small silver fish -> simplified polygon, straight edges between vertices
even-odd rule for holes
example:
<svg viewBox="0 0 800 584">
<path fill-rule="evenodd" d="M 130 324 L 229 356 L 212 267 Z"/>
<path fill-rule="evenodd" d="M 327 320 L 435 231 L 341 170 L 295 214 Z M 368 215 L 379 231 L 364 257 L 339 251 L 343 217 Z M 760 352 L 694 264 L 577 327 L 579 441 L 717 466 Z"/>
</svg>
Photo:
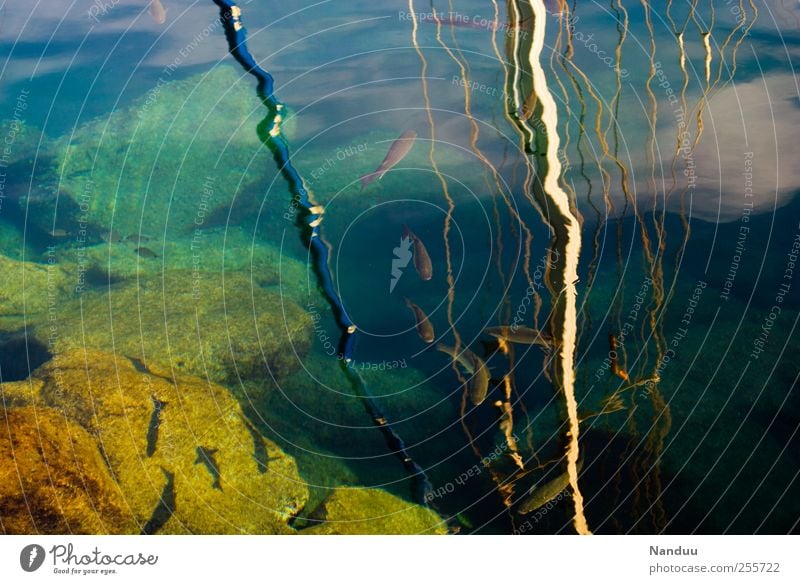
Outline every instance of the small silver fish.
<svg viewBox="0 0 800 584">
<path fill-rule="evenodd" d="M 456 352 L 455 348 L 438 343 L 436 349 L 451 356 L 457 362 L 471 375 L 468 385 L 468 390 L 472 403 L 477 406 L 481 404 L 485 399 L 488 392 L 489 380 L 489 371 L 484 361 L 473 352 L 465 347 L 461 348 L 460 352 Z"/>
<path fill-rule="evenodd" d="M 160 25 L 166 23 L 166 10 L 159 0 L 152 0 L 149 5 L 148 11 L 155 23 Z"/>
<path fill-rule="evenodd" d="M 512 343 L 532 345 L 535 344 L 547 348 L 551 348 L 553 344 L 553 340 L 550 335 L 541 331 L 528 327 L 502 325 L 504 326 L 489 327 L 484 330 L 485 333 L 495 337 Z"/>
<path fill-rule="evenodd" d="M 404 224 L 403 229 L 403 237 L 411 239 L 413 243 L 413 258 L 416 271 L 422 280 L 427 281 L 432 279 L 432 262 L 425 246 L 419 237 L 406 226 Z"/>
<path fill-rule="evenodd" d="M 121 238 L 119 233 L 113 230 L 109 230 L 108 232 L 101 232 L 100 236 L 102 240 L 108 243 L 115 243 L 119 242 Z"/>
<path fill-rule="evenodd" d="M 146 247 L 139 247 L 134 250 L 140 257 L 150 259 L 159 257 L 155 252 L 150 249 Z"/>
<path fill-rule="evenodd" d="M 569 484 L 569 474 L 565 472 L 552 480 L 541 485 L 537 484 L 529 491 L 529 495 L 523 499 L 518 509 L 518 513 L 522 514 L 526 514 L 536 510 L 557 497 Z M 583 457 L 577 462 L 577 471 L 580 472 L 583 466 Z"/>
<path fill-rule="evenodd" d="M 386 156 L 377 169 L 373 172 L 360 177 L 360 181 L 363 189 L 376 179 L 380 180 L 387 172 L 404 158 L 412 148 L 417 135 L 416 131 L 408 130 L 393 142 Z"/>
<path fill-rule="evenodd" d="M 425 312 L 418 306 L 412 302 L 408 298 L 404 298 L 407 307 L 413 312 L 415 318 L 417 331 L 420 337 L 424 342 L 429 343 L 434 342 L 435 335 L 433 326 Z"/>
<path fill-rule="evenodd" d="M 151 241 L 151 237 L 143 234 L 129 234 L 121 241 L 127 242 L 142 243 L 146 243 Z"/>
</svg>

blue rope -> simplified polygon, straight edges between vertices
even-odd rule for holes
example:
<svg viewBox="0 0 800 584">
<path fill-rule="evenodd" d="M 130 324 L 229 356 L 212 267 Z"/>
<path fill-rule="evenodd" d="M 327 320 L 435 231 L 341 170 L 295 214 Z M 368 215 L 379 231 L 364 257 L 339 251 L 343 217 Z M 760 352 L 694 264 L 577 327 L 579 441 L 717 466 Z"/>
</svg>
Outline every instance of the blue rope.
<svg viewBox="0 0 800 584">
<path fill-rule="evenodd" d="M 355 346 L 356 328 L 346 311 L 335 289 L 329 267 L 330 246 L 322 237 L 320 227 L 324 210 L 315 202 L 304 186 L 303 180 L 290 161 L 288 144 L 280 131 L 280 124 L 285 114 L 285 108 L 273 94 L 274 81 L 272 76 L 257 64 L 247 48 L 246 31 L 241 22 L 241 10 L 235 3 L 224 0 L 212 0 L 220 9 L 220 15 L 231 54 L 246 71 L 256 77 L 258 82 L 257 93 L 268 112 L 257 128 L 261 140 L 271 151 L 281 173 L 286 180 L 294 200 L 298 202 L 297 224 L 305 244 L 310 250 L 318 283 L 330 305 L 341 333 L 339 345 L 339 362 L 376 425 L 381 431 L 388 447 L 402 462 L 414 481 L 414 491 L 419 503 L 427 505 L 431 498 L 432 486 L 423 469 L 411 458 L 401 437 L 392 429 L 375 398 L 371 394 L 364 380 L 350 365 Z"/>
</svg>

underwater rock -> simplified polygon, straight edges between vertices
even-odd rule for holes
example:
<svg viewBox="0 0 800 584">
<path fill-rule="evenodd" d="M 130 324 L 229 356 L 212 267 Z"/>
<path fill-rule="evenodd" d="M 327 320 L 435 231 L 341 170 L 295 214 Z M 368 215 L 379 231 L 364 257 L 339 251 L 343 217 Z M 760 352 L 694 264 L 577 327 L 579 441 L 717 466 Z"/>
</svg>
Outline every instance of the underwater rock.
<svg viewBox="0 0 800 584">
<path fill-rule="evenodd" d="M 61 417 L 79 425 L 93 437 L 115 481 L 104 490 L 120 492 L 138 522 L 134 532 L 157 533 L 292 533 L 287 520 L 306 503 L 308 494 L 305 484 L 298 476 L 295 461 L 264 438 L 262 448 L 255 448 L 253 430 L 237 403 L 224 388 L 194 377 L 178 376 L 173 380 L 165 369 L 144 369 L 141 363 L 97 351 L 72 350 L 57 356 L 34 373 L 32 380 L 39 388 L 34 400 L 35 405 L 57 409 Z M 211 454 L 218 478 L 209 474 L 208 465 L 196 464 L 198 447 Z M 10 393 L 18 398 L 25 393 L 20 384 L 13 384 Z M 268 455 L 266 473 L 257 454 L 264 449 Z M 61 432 L 57 446 L 64 449 L 68 434 Z M 129 525 L 116 532 L 132 532 Z"/>
<path fill-rule="evenodd" d="M 4 460 L 0 468 L 0 531 L 6 534 L 97 534 L 134 533 L 138 531 L 136 519 L 128 506 L 128 497 L 122 493 L 110 475 L 93 436 L 78 424 L 66 418 L 63 413 L 55 409 L 38 407 L 21 407 L 6 409 L 6 422 L 0 435 L 0 459 Z"/>
<path fill-rule="evenodd" d="M 203 224 L 219 209 L 223 220 L 234 198 L 245 197 L 251 187 L 261 196 L 275 166 L 271 156 L 258 137 L 256 128 L 263 115 L 263 110 L 249 78 L 243 78 L 233 66 L 219 65 L 206 72 L 186 79 L 160 84 L 132 106 L 114 111 L 107 116 L 83 124 L 74 133 L 59 140 L 56 147 L 61 193 L 76 202 L 91 224 L 124 232 L 138 232 L 141 226 L 153 233 L 186 233 Z M 279 194 L 273 190 L 268 196 L 283 196 L 283 184 L 279 183 Z"/>
<path fill-rule="evenodd" d="M 306 265 L 294 257 L 305 252 L 298 243 L 292 250 L 289 243 L 280 248 L 259 237 L 254 238 L 252 230 L 236 226 L 200 229 L 191 234 L 165 239 L 161 236 L 147 232 L 121 232 L 116 242 L 100 242 L 101 236 L 108 236 L 105 232 L 97 234 L 97 244 L 74 247 L 75 238 L 68 238 L 63 245 L 55 248 L 54 253 L 57 263 L 73 275 L 73 284 L 82 286 L 84 290 L 116 284 L 125 280 L 160 274 L 164 269 L 187 270 L 204 279 L 211 274 L 242 272 L 251 278 L 254 286 L 265 287 L 279 286 L 282 295 L 301 302 L 308 298 L 308 291 L 305 286 L 307 269 Z M 160 257 L 155 262 L 141 257 L 135 250 L 145 244 Z"/>
<path fill-rule="evenodd" d="M 46 259 L 44 264 L 18 261 L 0 254 L 0 270 L 4 275 L 3 284 L 0 288 L 0 330 L 9 330 L 15 322 L 22 322 L 23 316 L 38 313 L 46 313 L 55 298 L 62 299 L 71 295 L 72 291 L 67 270 L 55 262 L 55 257 L 51 263 Z"/>
<path fill-rule="evenodd" d="M 320 506 L 325 508 L 315 509 L 311 515 L 311 519 L 322 522 L 300 532 L 304 534 L 331 534 L 354 535 L 391 534 L 445 534 L 447 530 L 444 520 L 430 509 L 405 501 L 379 489 L 340 488 L 333 491 Z"/>
<path fill-rule="evenodd" d="M 55 352 L 80 347 L 107 350 L 139 359 L 148 366 L 157 363 L 181 374 L 193 374 L 219 382 L 236 382 L 241 378 L 282 377 L 295 369 L 311 343 L 311 317 L 296 304 L 279 293 L 258 286 L 247 274 L 239 273 L 214 274 L 179 270 L 167 270 L 161 274 L 148 276 L 85 292 L 82 296 L 59 304 L 57 310 L 57 334 L 54 339 Z M 28 317 L 36 338 L 47 339 L 54 323 L 48 319 Z"/>
</svg>

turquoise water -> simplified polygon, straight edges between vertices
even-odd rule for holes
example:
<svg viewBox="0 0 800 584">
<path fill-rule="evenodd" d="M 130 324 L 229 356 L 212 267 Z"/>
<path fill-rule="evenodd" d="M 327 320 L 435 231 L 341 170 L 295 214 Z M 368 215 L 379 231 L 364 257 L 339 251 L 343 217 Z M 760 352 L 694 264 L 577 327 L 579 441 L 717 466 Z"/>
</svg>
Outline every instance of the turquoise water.
<svg viewBox="0 0 800 584">
<path fill-rule="evenodd" d="M 800 118 L 792 62 L 798 51 L 798 9 L 778 2 L 699 2 L 647 8 L 641 3 L 548 3 L 538 23 L 527 3 L 250 2 L 242 7 L 249 52 L 275 79 L 274 95 L 288 109 L 279 129 L 295 168 L 325 213 L 320 233 L 329 246 L 333 296 L 320 290 L 320 268 L 306 247 L 304 218 L 258 129 L 268 112 L 256 94 L 256 80 L 232 60 L 215 3 L 164 1 L 167 21 L 158 24 L 144 2 L 110 2 L 80 7 L 3 8 L 0 40 L 10 56 L 3 62 L 4 178 L 0 212 L 0 250 L 13 273 L 22 261 L 64 268 L 57 286 L 35 278 L 25 287 L 10 283 L 0 302 L 3 382 L 16 381 L 68 347 L 99 349 L 210 380 L 229 390 L 255 428 L 295 459 L 310 496 L 295 525 L 299 526 L 336 487 L 371 487 L 429 507 L 458 533 L 573 533 L 580 514 L 594 533 L 785 533 L 798 531 L 796 340 L 800 171 L 791 150 Z M 468 399 L 469 372 L 419 337 L 406 297 L 426 313 L 439 343 L 467 347 L 487 363 L 488 397 L 478 406 Z M 527 492 L 567 471 L 570 392 L 577 402 L 581 506 L 567 484 L 533 513 L 519 513 Z M 553 183 L 579 222 L 575 347 L 564 338 L 567 257 L 565 221 Z M 486 327 L 511 324 L 543 330 L 555 339 L 549 346 L 515 344 L 498 347 Z M 413 148 L 382 178 L 363 188 L 358 178 L 376 169 L 401 133 L 416 131 Z M 403 249 L 404 226 L 410 228 L 429 253 L 433 277 L 425 281 Z M 343 359 L 332 296 L 356 326 L 355 349 Z M 179 288 L 204 316 L 199 327 L 190 312 L 162 311 Z M 531 54 L 543 26 L 542 80 L 532 81 Z M 563 354 L 574 354 L 574 385 L 564 382 Z M 114 326 L 86 315 L 111 308 Z M 54 313 L 62 326 L 56 338 L 45 327 Z M 386 429 L 407 447 L 399 457 Z M 554 113 L 555 135 L 546 126 L 546 113 Z M 513 429 L 500 415 L 510 406 Z"/>
</svg>

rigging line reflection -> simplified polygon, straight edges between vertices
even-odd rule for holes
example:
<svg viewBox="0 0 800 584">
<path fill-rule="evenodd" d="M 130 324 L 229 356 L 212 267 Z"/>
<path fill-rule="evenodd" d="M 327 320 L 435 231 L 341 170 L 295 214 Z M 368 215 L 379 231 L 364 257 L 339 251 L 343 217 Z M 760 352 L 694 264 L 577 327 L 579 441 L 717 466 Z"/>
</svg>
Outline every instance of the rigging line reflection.
<svg viewBox="0 0 800 584">
<path fill-rule="evenodd" d="M 432 486 L 424 471 L 408 453 L 404 442 L 388 421 L 378 402 L 372 395 L 365 381 L 355 369 L 349 366 L 352 360 L 356 335 L 356 326 L 349 317 L 335 289 L 329 266 L 331 247 L 322 236 L 321 227 L 324 210 L 314 199 L 313 195 L 291 162 L 288 143 L 281 132 L 281 123 L 285 114 L 284 105 L 278 101 L 273 92 L 274 78 L 258 65 L 247 47 L 247 34 L 241 20 L 242 11 L 235 3 L 228 0 L 213 0 L 220 10 L 220 19 L 223 25 L 230 52 L 239 64 L 258 81 L 257 92 L 268 113 L 258 127 L 259 137 L 272 153 L 280 172 L 287 182 L 291 192 L 298 202 L 300 211 L 297 220 L 305 244 L 311 251 L 314 263 L 313 267 L 320 286 L 333 311 L 341 336 L 339 346 L 340 356 L 339 363 L 374 423 L 380 430 L 388 448 L 402 463 L 414 482 L 414 495 L 420 504 L 428 506 Z"/>
</svg>

